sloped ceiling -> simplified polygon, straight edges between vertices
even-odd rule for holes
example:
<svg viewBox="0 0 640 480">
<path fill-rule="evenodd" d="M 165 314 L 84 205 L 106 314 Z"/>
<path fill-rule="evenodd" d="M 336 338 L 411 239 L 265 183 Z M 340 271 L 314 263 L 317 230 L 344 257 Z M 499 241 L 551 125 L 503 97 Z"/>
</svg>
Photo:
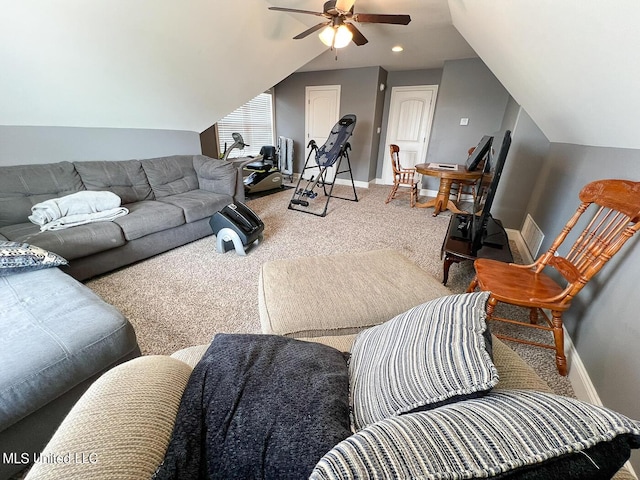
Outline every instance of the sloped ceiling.
<svg viewBox="0 0 640 480">
<path fill-rule="evenodd" d="M 30 125 L 169 129 L 201 132 L 217 120 L 262 91 L 266 90 L 327 49 L 319 42 L 303 44 L 292 42 L 290 38 L 306 26 L 290 15 L 273 16 L 264 0 L 246 2 L 209 0 L 18 0 L 0 0 L 0 125 Z"/>
<path fill-rule="evenodd" d="M 413 20 L 409 26 L 362 25 L 371 43 L 363 47 L 350 47 L 338 53 L 338 60 L 314 37 L 293 41 L 292 37 L 318 21 L 317 17 L 268 11 L 271 4 L 318 11 L 324 0 L 258 0 L 236 1 L 206 0 L 0 0 L 0 125 L 81 126 L 187 130 L 201 132 L 229 112 L 299 69 L 311 70 L 380 65 L 390 70 L 440 67 L 445 60 L 478 55 L 552 142 L 640 149 L 637 114 L 640 110 L 640 59 L 638 55 L 640 4 L 637 0 L 620 0 L 610 5 L 595 1 L 563 0 L 514 1 L 510 0 L 356 0 L 356 9 L 365 13 L 409 13 Z M 405 42 L 408 48 L 401 56 L 391 57 L 390 45 Z"/>
<path fill-rule="evenodd" d="M 578 0 L 548 0 L 526 1 L 500 0 L 448 0 L 454 25 L 515 99 L 526 111 L 552 142 L 640 149 L 640 89 L 637 82 L 640 77 L 640 57 L 637 52 L 640 41 L 640 3 L 635 0 L 620 0 L 612 3 Z"/>
</svg>

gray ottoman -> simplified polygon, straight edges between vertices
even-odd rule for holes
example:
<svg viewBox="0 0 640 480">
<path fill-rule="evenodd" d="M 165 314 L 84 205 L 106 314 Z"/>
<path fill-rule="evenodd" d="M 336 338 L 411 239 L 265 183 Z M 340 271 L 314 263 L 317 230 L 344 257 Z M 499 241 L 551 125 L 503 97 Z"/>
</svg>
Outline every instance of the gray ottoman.
<svg viewBox="0 0 640 480">
<path fill-rule="evenodd" d="M 259 310 L 262 332 L 283 335 L 324 343 L 331 337 L 331 345 L 348 351 L 355 336 L 360 330 L 382 323 L 410 308 L 438 297 L 452 293 L 436 279 L 398 252 L 386 249 L 363 252 L 276 260 L 264 263 L 259 274 Z M 336 344 L 337 337 L 341 337 L 341 343 Z"/>
<path fill-rule="evenodd" d="M 5 456 L 0 465 L 0 480 L 25 467 L 22 463 L 41 450 L 77 399 L 99 375 L 114 365 L 140 354 L 133 328 L 121 313 L 98 297 L 88 288 L 56 268 L 51 268 L 0 277 L 0 366 L 0 450 Z"/>
</svg>

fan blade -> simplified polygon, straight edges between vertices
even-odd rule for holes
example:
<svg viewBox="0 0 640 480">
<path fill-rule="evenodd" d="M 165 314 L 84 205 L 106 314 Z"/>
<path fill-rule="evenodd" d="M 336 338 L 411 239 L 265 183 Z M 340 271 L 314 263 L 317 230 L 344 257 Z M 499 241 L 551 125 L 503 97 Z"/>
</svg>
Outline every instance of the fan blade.
<svg viewBox="0 0 640 480">
<path fill-rule="evenodd" d="M 353 6 L 355 2 L 355 0 L 336 0 L 335 9 L 340 11 L 342 12 L 346 12 L 350 11 Z"/>
<path fill-rule="evenodd" d="M 324 14 L 320 12 L 316 12 L 312 11 L 304 10 L 293 9 L 284 7 L 268 7 L 269 10 L 288 12 L 292 13 L 296 13 L 309 14 L 317 16 L 324 16 Z"/>
<path fill-rule="evenodd" d="M 353 36 L 352 40 L 357 46 L 361 46 L 367 43 L 368 43 L 368 41 L 364 36 L 357 28 L 356 26 L 350 23 L 345 24 Z"/>
<path fill-rule="evenodd" d="M 318 24 L 308 29 L 294 37 L 292 38 L 295 39 L 301 39 L 313 33 L 330 24 L 332 22 L 325 22 Z"/>
<path fill-rule="evenodd" d="M 377 14 L 371 14 L 359 13 L 352 16 L 353 20 L 362 23 L 379 23 L 392 24 L 405 25 L 409 24 L 411 20 L 410 15 Z"/>
</svg>

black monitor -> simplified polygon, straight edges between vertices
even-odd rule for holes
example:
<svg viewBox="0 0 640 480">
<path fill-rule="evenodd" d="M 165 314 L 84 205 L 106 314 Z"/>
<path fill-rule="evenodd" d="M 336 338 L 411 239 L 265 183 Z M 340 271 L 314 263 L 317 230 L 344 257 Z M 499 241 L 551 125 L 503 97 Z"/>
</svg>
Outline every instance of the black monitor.
<svg viewBox="0 0 640 480">
<path fill-rule="evenodd" d="M 478 249 L 484 244 L 490 243 L 490 237 L 491 233 L 488 229 L 488 224 L 491 217 L 491 208 L 509 149 L 511 142 L 511 130 L 506 130 L 500 135 L 496 135 L 495 139 L 499 145 L 494 154 L 490 153 L 487 161 L 484 167 L 483 174 L 476 187 L 476 198 L 474 203 L 472 219 L 472 230 L 471 234 L 474 250 Z"/>
<path fill-rule="evenodd" d="M 467 159 L 465 166 L 467 171 L 475 171 L 479 167 L 483 160 L 485 160 L 489 153 L 493 140 L 493 136 L 484 135 Z"/>
</svg>

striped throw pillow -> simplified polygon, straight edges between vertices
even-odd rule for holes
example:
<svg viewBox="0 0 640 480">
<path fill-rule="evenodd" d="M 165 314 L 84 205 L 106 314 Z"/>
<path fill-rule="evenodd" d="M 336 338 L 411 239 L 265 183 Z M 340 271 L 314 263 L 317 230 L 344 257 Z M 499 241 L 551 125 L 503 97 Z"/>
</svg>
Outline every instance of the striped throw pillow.
<svg viewBox="0 0 640 480">
<path fill-rule="evenodd" d="M 516 480 L 554 479 L 573 480 L 591 480 L 611 478 L 630 456 L 631 448 L 640 448 L 640 423 L 610 410 L 573 399 L 535 391 L 506 390 L 492 392 L 483 397 L 444 406 L 433 410 L 392 417 L 372 425 L 340 442 L 319 461 L 311 475 L 311 480 L 381 479 L 447 479 L 494 478 Z"/>
<path fill-rule="evenodd" d="M 477 292 L 442 297 L 415 307 L 383 324 L 359 333 L 353 344 L 349 369 L 351 402 L 354 426 L 358 430 L 385 418 L 417 410 L 424 410 L 463 399 L 476 397 L 489 391 L 497 384 L 499 377 L 490 354 L 490 336 L 487 331 L 485 307 L 489 292 Z"/>
</svg>

